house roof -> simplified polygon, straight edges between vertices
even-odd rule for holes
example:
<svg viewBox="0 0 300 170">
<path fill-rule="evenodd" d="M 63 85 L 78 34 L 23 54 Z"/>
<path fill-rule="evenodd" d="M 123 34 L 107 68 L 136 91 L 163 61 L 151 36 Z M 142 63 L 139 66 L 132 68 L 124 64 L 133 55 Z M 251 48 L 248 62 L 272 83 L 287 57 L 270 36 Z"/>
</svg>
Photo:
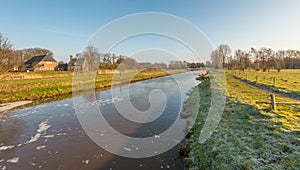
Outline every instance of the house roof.
<svg viewBox="0 0 300 170">
<path fill-rule="evenodd" d="M 41 61 L 44 61 L 57 62 L 53 57 L 46 55 L 38 55 L 40 56 L 35 56 L 29 59 L 24 63 L 27 65 L 33 65 Z"/>
</svg>

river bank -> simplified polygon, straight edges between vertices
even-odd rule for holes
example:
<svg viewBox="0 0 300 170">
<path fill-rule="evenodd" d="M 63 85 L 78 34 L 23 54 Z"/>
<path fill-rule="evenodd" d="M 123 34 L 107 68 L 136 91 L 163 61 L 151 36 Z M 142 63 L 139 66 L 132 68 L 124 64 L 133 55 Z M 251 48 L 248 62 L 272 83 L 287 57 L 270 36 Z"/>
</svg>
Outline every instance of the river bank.
<svg viewBox="0 0 300 170">
<path fill-rule="evenodd" d="M 30 100 L 34 101 L 38 100 L 51 98 L 63 95 L 71 94 L 73 89 L 73 78 L 72 74 L 65 76 L 61 76 L 61 74 L 51 74 L 52 77 L 43 78 L 31 79 L 5 80 L 1 79 L 0 84 L 0 103 L 16 102 L 17 101 Z M 130 83 L 169 75 L 174 74 L 185 72 L 190 70 L 155 70 L 147 70 L 132 72 L 127 72 L 122 74 L 122 80 L 114 78 L 115 74 L 95 74 L 97 75 L 89 74 L 85 75 L 86 77 L 91 76 L 95 78 L 94 81 L 85 82 L 78 82 L 80 86 L 79 91 L 83 91 L 97 89 L 102 89 L 107 88 L 113 86 L 122 85 Z"/>
<path fill-rule="evenodd" d="M 259 89 L 254 88 L 234 78 L 232 74 L 226 72 L 227 87 L 226 92 L 227 99 L 225 109 L 220 123 L 218 127 L 209 139 L 203 144 L 199 144 L 199 135 L 204 124 L 211 103 L 210 85 L 209 81 L 201 83 L 198 87 L 193 90 L 199 90 L 199 96 L 201 99 L 200 108 L 193 128 L 188 132 L 186 144 L 188 153 L 185 159 L 186 165 L 192 169 L 297 169 L 300 165 L 299 159 L 300 141 L 300 110 L 299 106 L 279 106 L 276 111 L 269 110 L 269 104 L 257 104 L 256 101 L 269 101 L 269 92 Z M 290 99 L 278 96 L 278 100 L 285 101 L 290 101 Z"/>
</svg>

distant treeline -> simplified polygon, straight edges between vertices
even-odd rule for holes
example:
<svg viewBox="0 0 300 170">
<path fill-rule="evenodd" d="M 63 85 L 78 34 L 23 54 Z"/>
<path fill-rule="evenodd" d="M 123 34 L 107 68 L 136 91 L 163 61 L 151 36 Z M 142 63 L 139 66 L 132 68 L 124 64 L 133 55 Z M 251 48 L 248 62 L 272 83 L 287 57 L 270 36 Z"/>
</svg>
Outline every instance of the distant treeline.
<svg viewBox="0 0 300 170">
<path fill-rule="evenodd" d="M 168 69 L 197 68 L 204 67 L 204 63 L 191 63 L 184 61 L 171 61 L 168 63 L 160 62 L 162 63 L 138 62 L 133 59 L 123 55 L 118 55 L 111 53 L 100 53 L 96 47 L 92 46 L 87 46 L 83 52 L 78 53 L 74 56 L 70 55 L 70 60 L 66 63 L 60 60 L 59 64 L 65 64 L 70 65 L 72 59 L 78 59 L 82 58 L 81 63 L 85 68 L 84 70 L 109 69 L 141 69 L 145 68 Z M 41 48 L 30 48 L 18 50 L 13 49 L 12 43 L 5 37 L 0 33 L 0 72 L 11 71 L 17 70 L 15 68 L 25 64 L 23 63 L 34 56 L 42 55 L 46 55 L 54 58 L 53 52 L 47 49 Z M 79 60 L 76 61 L 72 64 L 79 64 Z"/>
<path fill-rule="evenodd" d="M 93 70 L 100 69 L 152 69 L 150 68 L 157 69 L 173 69 L 194 68 L 198 68 L 205 67 L 204 63 L 196 62 L 197 63 L 193 62 L 191 63 L 184 61 L 170 61 L 168 64 L 163 62 L 159 63 L 143 62 L 138 62 L 134 59 L 131 58 L 124 55 L 117 55 L 113 53 L 100 53 L 96 47 L 90 45 L 86 47 L 84 51 L 81 53 L 76 53 L 75 58 L 82 58 L 87 60 L 88 64 L 89 65 L 93 67 L 89 69 L 95 69 Z M 74 58 L 74 56 L 69 57 Z"/>
<path fill-rule="evenodd" d="M 250 50 L 244 51 L 240 49 L 235 50 L 233 53 L 229 45 L 222 44 L 216 48 L 211 54 L 211 66 L 217 68 L 221 68 L 221 67 L 229 69 L 234 69 L 243 70 L 251 68 L 257 70 L 257 71 L 261 70 L 265 72 L 266 71 L 272 69 L 276 69 L 279 71 L 282 69 L 300 69 L 300 51 L 296 50 L 280 50 L 276 51 L 270 48 L 266 48 L 264 47 L 259 49 L 251 48 Z"/>
</svg>

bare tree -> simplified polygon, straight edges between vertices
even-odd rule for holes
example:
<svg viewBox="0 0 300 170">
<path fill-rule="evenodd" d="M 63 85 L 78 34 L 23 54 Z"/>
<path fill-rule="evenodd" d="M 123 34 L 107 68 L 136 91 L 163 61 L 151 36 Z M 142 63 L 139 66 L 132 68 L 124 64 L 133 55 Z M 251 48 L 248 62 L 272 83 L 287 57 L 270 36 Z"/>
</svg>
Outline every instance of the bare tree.
<svg viewBox="0 0 300 170">
<path fill-rule="evenodd" d="M 217 69 L 222 68 L 223 64 L 223 61 L 221 55 L 220 56 L 217 50 L 213 50 L 215 51 L 212 51 L 210 58 L 211 58 L 212 67 Z"/>
<path fill-rule="evenodd" d="M 85 57 L 87 61 L 89 66 L 88 69 L 88 70 L 92 70 L 97 69 L 100 61 L 100 53 L 99 53 L 97 48 L 91 45 L 90 45 L 86 47 L 84 53 L 83 51 L 82 56 L 84 59 Z"/>
<path fill-rule="evenodd" d="M 222 44 L 218 46 L 216 50 L 214 50 L 211 54 L 211 60 L 214 67 L 217 68 L 225 67 L 226 61 L 227 60 L 231 57 L 231 52 L 232 52 L 229 46 L 230 45 L 224 44 Z"/>
<path fill-rule="evenodd" d="M 264 47 L 259 50 L 258 51 L 252 48 L 252 53 L 256 54 L 255 55 L 256 60 L 254 61 L 257 65 L 257 61 L 259 64 L 259 68 L 255 68 L 257 69 L 262 68 L 263 72 L 265 72 L 265 71 L 270 69 L 270 66 L 271 58 L 274 54 L 274 51 L 270 48 L 266 48 Z"/>
<path fill-rule="evenodd" d="M 218 46 L 217 50 L 222 60 L 223 69 L 225 67 L 226 61 L 231 55 L 231 51 L 232 53 L 230 46 L 226 44 L 220 44 L 222 45 Z"/>
<path fill-rule="evenodd" d="M 12 68 L 11 67 L 13 62 L 12 56 L 13 58 L 13 51 L 14 51 L 12 47 L 12 43 L 5 37 L 0 33 L 0 71 L 7 71 Z"/>
<path fill-rule="evenodd" d="M 281 69 L 282 69 L 283 65 L 283 60 L 286 54 L 286 51 L 282 50 L 278 50 L 280 51 L 277 51 L 275 56 L 274 59 L 274 63 L 276 68 L 279 73 Z"/>
<path fill-rule="evenodd" d="M 239 49 L 235 51 L 235 57 L 237 61 L 238 66 L 237 66 L 239 70 L 244 70 L 245 66 L 244 63 L 245 65 L 244 60 L 244 52 L 241 50 Z"/>
<path fill-rule="evenodd" d="M 256 48 L 251 48 L 250 53 L 252 56 L 252 58 L 254 62 L 253 61 L 254 69 L 257 71 L 261 70 L 260 69 L 260 61 L 259 63 L 260 59 L 258 50 L 254 49 Z"/>
<path fill-rule="evenodd" d="M 288 50 L 286 51 L 285 60 L 285 68 L 289 69 L 293 69 L 296 68 L 296 61 L 295 63 L 298 53 L 296 50 Z"/>
<path fill-rule="evenodd" d="M 274 55 L 274 51 L 270 48 L 261 48 L 263 60 L 262 62 L 266 62 L 263 64 L 263 71 L 265 72 L 266 70 L 270 71 L 271 66 L 272 58 Z"/>
</svg>

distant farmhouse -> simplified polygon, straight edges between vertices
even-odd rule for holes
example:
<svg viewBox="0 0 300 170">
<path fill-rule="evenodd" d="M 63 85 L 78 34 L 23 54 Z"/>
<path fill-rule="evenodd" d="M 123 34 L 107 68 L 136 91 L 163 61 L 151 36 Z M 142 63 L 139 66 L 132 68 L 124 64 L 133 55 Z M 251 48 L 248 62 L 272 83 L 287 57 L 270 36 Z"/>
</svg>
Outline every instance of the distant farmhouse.
<svg viewBox="0 0 300 170">
<path fill-rule="evenodd" d="M 68 67 L 67 70 L 69 71 L 73 71 L 76 70 L 74 71 L 78 70 L 76 71 L 83 70 L 88 70 L 89 68 L 88 63 L 86 58 L 78 57 L 74 57 L 71 55 L 70 54 L 70 59 L 68 63 Z"/>
<path fill-rule="evenodd" d="M 84 70 L 88 70 L 89 68 L 86 58 L 69 56 L 71 57 L 68 63 L 58 62 L 51 56 L 45 55 L 38 55 L 40 56 L 35 56 L 29 59 L 21 66 L 16 69 L 13 70 L 16 71 L 72 71 L 76 70 L 79 71 Z"/>
<path fill-rule="evenodd" d="M 40 56 L 35 56 L 31 58 L 26 61 L 25 62 L 22 69 L 20 70 L 25 71 L 53 71 L 57 68 L 58 64 L 58 63 L 53 57 L 46 55 L 38 55 Z"/>
<path fill-rule="evenodd" d="M 37 55 L 39 56 L 34 56 L 25 61 L 23 64 L 19 65 L 15 65 L 12 71 L 85 71 L 93 69 L 89 65 L 86 57 L 73 57 L 71 54 L 69 62 L 65 63 L 61 61 L 62 62 L 57 62 L 52 56 L 48 55 Z M 98 68 L 98 64 L 95 64 L 94 68 Z"/>
</svg>

